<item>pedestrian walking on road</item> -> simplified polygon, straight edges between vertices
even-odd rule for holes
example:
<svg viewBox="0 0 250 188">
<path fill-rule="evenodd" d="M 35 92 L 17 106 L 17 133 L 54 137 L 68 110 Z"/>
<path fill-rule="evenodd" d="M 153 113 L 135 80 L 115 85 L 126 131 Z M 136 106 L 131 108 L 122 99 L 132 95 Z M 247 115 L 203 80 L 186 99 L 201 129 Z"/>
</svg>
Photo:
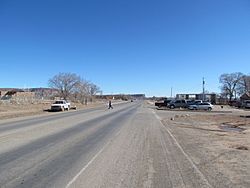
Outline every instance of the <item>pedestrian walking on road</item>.
<svg viewBox="0 0 250 188">
<path fill-rule="evenodd" d="M 113 110 L 113 107 L 110 99 L 109 102 L 109 108 L 107 109 L 111 109 L 112 108 Z"/>
</svg>

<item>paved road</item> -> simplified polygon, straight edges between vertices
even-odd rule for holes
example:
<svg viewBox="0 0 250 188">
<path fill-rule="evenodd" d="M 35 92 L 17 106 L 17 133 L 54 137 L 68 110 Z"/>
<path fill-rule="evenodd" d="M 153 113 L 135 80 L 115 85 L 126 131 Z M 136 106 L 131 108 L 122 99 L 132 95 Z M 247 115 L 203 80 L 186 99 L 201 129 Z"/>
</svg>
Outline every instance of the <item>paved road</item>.
<svg viewBox="0 0 250 188">
<path fill-rule="evenodd" d="M 130 103 L 115 105 L 114 109 L 108 110 L 104 107 L 88 110 L 81 110 L 73 112 L 65 112 L 54 115 L 25 119 L 18 121 L 0 121 L 0 187 L 56 187 L 60 188 L 79 187 L 107 187 L 105 188 L 120 187 L 130 188 L 137 187 L 212 187 L 204 176 L 181 147 L 175 138 L 167 128 L 162 125 L 156 113 L 142 102 Z"/>
</svg>

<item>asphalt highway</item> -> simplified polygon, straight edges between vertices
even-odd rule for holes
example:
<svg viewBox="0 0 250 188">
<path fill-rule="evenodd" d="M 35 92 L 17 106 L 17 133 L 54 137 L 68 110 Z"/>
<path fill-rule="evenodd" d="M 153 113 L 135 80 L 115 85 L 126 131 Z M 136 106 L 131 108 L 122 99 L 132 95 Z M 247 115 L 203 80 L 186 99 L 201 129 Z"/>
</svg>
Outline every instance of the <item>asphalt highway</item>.
<svg viewBox="0 0 250 188">
<path fill-rule="evenodd" d="M 48 116 L 40 116 L 4 121 L 0 120 L 0 187 L 16 187 L 21 188 L 42 187 L 53 187 L 57 188 L 84 187 L 90 188 L 95 187 L 115 188 L 120 187 L 124 188 L 143 187 L 214 187 L 207 181 L 206 177 L 192 161 L 179 144 L 178 142 L 168 129 L 162 125 L 159 117 L 154 110 L 147 107 L 143 101 L 134 102 L 114 105 L 114 109 L 108 110 L 106 106 L 85 110 L 81 110 L 55 113 Z"/>
</svg>

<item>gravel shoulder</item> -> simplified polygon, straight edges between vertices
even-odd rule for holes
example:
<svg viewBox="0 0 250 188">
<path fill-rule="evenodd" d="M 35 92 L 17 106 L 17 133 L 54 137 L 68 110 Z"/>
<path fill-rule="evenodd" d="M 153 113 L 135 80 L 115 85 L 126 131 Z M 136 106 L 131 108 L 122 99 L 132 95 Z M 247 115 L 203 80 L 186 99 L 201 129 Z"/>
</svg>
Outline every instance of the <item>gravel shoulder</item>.
<svg viewBox="0 0 250 188">
<path fill-rule="evenodd" d="M 231 113 L 212 113 L 206 112 L 158 111 L 156 110 L 157 114 L 161 117 L 162 123 L 168 128 L 178 141 L 188 155 L 206 177 L 213 187 L 250 187 L 250 118 L 247 118 L 250 113 L 247 111 L 241 111 L 233 109 Z"/>
</svg>

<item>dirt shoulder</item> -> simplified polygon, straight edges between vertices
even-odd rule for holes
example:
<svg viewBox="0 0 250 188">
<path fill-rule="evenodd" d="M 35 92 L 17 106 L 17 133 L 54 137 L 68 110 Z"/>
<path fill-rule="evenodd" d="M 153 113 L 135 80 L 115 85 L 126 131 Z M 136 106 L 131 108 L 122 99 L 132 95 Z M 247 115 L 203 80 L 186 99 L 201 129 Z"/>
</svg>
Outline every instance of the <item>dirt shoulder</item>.
<svg viewBox="0 0 250 188">
<path fill-rule="evenodd" d="M 52 102 L 47 102 L 43 103 L 25 104 L 21 104 L 1 103 L 0 106 L 0 120 L 4 119 L 8 119 L 20 117 L 30 116 L 44 114 L 46 114 L 53 113 L 48 111 L 49 110 Z M 77 103 L 72 103 L 72 106 L 76 106 L 78 110 L 79 109 L 84 109 L 100 106 L 105 104 L 101 101 L 99 101 L 97 102 L 89 103 L 88 105 L 84 105 Z"/>
<path fill-rule="evenodd" d="M 213 186 L 218 187 L 250 187 L 250 117 L 245 113 L 241 114 L 237 113 L 213 114 L 215 113 L 173 112 L 158 112 L 162 119 L 162 123 L 169 128 L 178 141 L 199 168 L 207 177 L 209 181 L 213 182 L 214 179 L 218 180 L 219 184 Z"/>
</svg>

